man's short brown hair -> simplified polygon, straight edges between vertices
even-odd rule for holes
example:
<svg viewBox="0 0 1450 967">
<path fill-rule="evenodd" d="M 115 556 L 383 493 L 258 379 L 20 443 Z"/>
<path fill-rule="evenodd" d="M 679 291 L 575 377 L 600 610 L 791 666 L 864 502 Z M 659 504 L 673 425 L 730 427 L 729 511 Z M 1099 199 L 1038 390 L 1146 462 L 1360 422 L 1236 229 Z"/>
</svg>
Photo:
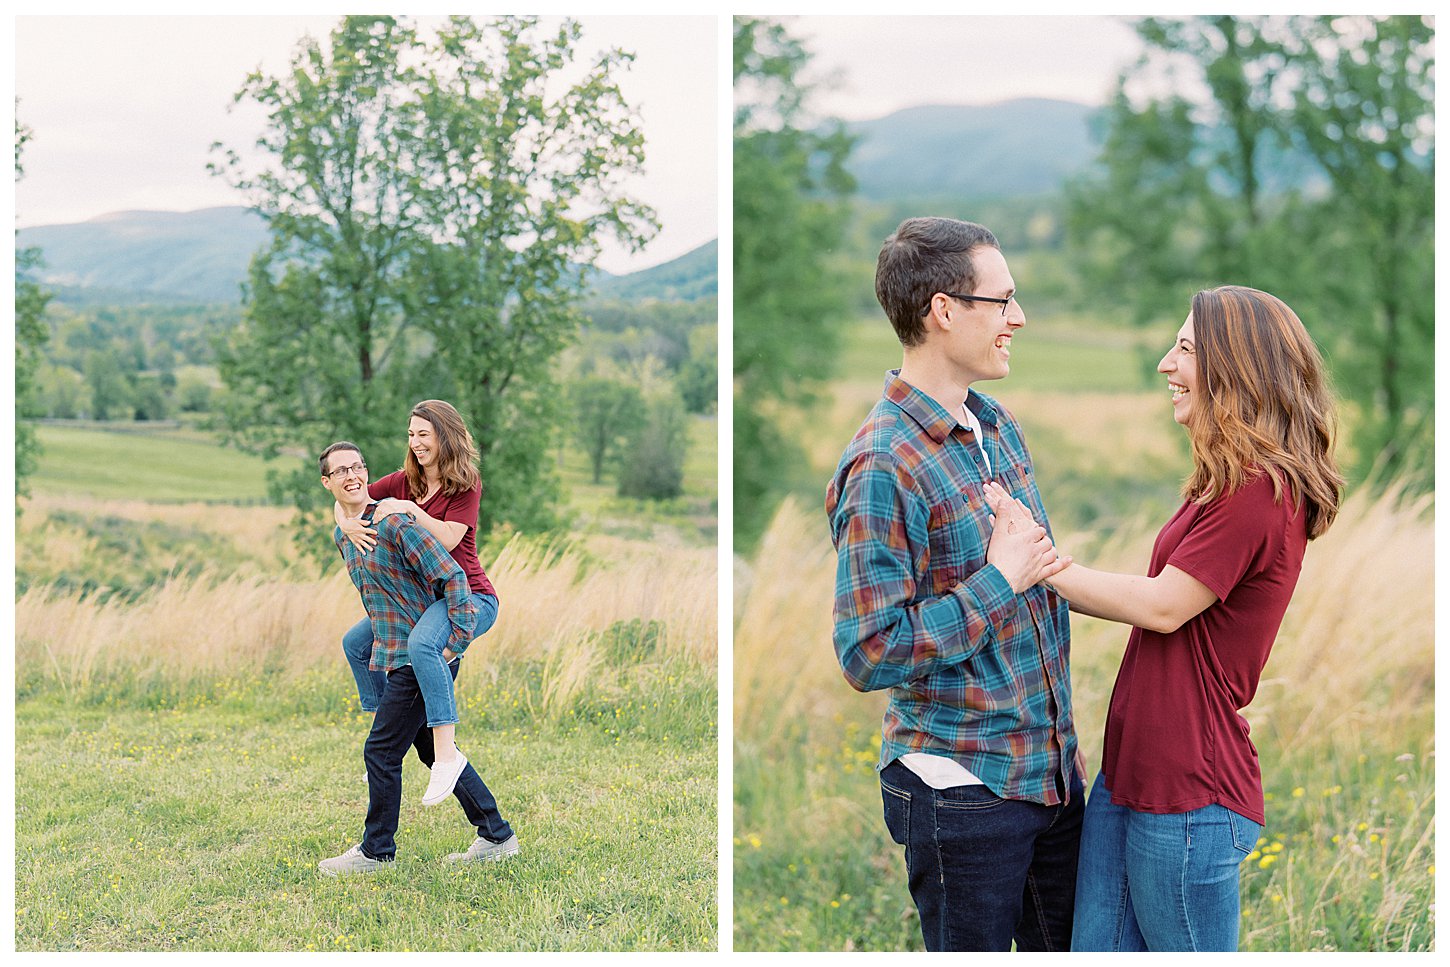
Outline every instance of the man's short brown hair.
<svg viewBox="0 0 1450 967">
<path fill-rule="evenodd" d="M 942 217 L 915 217 L 903 221 L 885 241 L 879 253 L 875 281 L 876 295 L 892 324 L 903 347 L 917 346 L 925 339 L 924 311 L 934 293 L 949 291 L 973 294 L 977 280 L 972 251 L 980 247 L 1001 248 L 990 230 L 978 224 Z"/>
<path fill-rule="evenodd" d="M 349 450 L 357 453 L 360 462 L 364 462 L 361 452 L 357 445 L 346 441 L 339 441 L 328 446 L 321 454 L 319 458 L 320 475 L 328 476 L 328 458 L 334 451 Z"/>
</svg>

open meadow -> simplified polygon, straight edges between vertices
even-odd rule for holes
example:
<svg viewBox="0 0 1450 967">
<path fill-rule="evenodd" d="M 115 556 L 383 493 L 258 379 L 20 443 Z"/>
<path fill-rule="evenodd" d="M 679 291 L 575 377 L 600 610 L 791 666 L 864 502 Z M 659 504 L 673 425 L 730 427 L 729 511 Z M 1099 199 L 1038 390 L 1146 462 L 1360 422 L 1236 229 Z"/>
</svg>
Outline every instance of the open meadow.
<svg viewBox="0 0 1450 967">
<path fill-rule="evenodd" d="M 289 508 L 156 501 L 161 475 L 197 465 L 214 470 L 235 455 L 206 443 L 45 427 L 38 484 L 17 521 L 15 944 L 25 951 L 258 950 L 706 950 L 716 948 L 716 561 L 713 543 L 713 440 L 687 477 L 687 497 L 628 528 L 631 507 L 596 494 L 593 504 L 614 523 L 543 538 L 517 535 L 481 547 L 481 558 L 502 599 L 498 623 L 468 650 L 458 681 L 459 740 L 518 833 L 523 852 L 508 862 L 455 868 L 441 862 L 475 835 L 451 801 L 430 809 L 418 804 L 428 773 L 412 759 L 406 766 L 397 865 L 365 878 L 320 877 L 315 864 L 359 841 L 368 797 L 361 752 L 369 724 L 340 651 L 340 634 L 364 613 L 344 571 L 319 572 L 293 549 Z M 99 446 L 126 470 L 92 489 L 74 468 L 98 463 Z M 242 461 L 258 487 L 230 499 L 260 499 L 261 472 Z"/>
<path fill-rule="evenodd" d="M 1255 700 L 1246 711 L 1262 766 L 1268 819 L 1263 839 L 1242 868 L 1241 950 L 1431 950 L 1434 944 L 1434 683 L 1433 500 L 1389 488 L 1353 491 L 1333 529 L 1310 545 L 1299 584 Z M 821 492 L 790 499 L 781 507 L 752 558 L 737 561 L 734 609 L 734 943 L 737 950 L 920 950 L 921 938 L 901 851 L 886 834 L 876 774 L 884 693 L 860 695 L 845 683 L 830 644 L 835 560 L 822 507 L 825 484 L 840 452 L 880 391 L 882 374 L 900 354 L 884 321 L 853 329 L 840 374 L 801 424 L 815 427 L 807 440 Z M 1158 358 L 1133 335 L 1048 320 L 1027 328 L 1014 344 L 1013 376 L 985 389 L 1020 417 L 1037 462 L 1039 483 L 1061 550 L 1097 568 L 1142 573 L 1157 529 L 1178 504 L 1178 480 L 1188 467 L 1187 448 L 1167 411 L 1168 394 L 1138 381 L 1135 368 Z M 1072 650 L 1073 710 L 1091 780 L 1100 762 L 1103 719 L 1127 635 L 1124 627 L 1074 614 Z"/>
</svg>

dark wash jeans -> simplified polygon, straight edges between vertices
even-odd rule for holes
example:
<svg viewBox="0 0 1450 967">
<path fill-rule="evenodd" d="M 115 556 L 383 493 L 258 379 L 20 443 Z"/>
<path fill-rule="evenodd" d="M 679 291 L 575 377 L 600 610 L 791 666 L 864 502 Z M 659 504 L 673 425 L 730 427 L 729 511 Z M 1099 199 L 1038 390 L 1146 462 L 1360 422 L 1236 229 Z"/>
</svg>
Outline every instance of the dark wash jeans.
<svg viewBox="0 0 1450 967">
<path fill-rule="evenodd" d="M 1008 951 L 1015 940 L 1019 951 L 1065 951 L 1070 950 L 1079 844 L 1085 802 L 1080 779 L 1074 778 L 1067 802 L 1053 807 L 995 796 L 984 784 L 933 790 L 898 760 L 880 771 L 886 825 L 896 843 L 904 846 L 910 891 L 919 912 L 924 942 L 928 951 Z"/>
<path fill-rule="evenodd" d="M 392 860 L 396 854 L 395 835 L 398 827 L 402 784 L 402 764 L 411 745 L 424 765 L 431 767 L 434 757 L 432 732 L 426 725 L 426 709 L 412 666 L 404 666 L 389 672 L 364 752 L 369 786 L 369 802 L 362 848 L 364 855 L 377 860 Z M 477 829 L 478 835 L 499 843 L 514 833 L 498 810 L 494 797 L 470 762 L 464 769 L 455 786 L 454 795 L 462 807 L 469 823 Z M 456 679 L 460 661 L 456 657 L 449 665 L 450 676 Z"/>
</svg>

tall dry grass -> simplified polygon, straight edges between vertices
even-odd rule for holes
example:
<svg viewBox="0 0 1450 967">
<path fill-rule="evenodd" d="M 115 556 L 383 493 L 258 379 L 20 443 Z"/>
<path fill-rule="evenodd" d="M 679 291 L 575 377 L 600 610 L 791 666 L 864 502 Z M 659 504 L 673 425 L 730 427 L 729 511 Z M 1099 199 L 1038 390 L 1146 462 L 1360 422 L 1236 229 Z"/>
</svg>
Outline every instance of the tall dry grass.
<svg viewBox="0 0 1450 967">
<path fill-rule="evenodd" d="M 1370 730 L 1393 733 L 1424 714 L 1432 702 L 1434 621 L 1432 497 L 1410 499 L 1393 489 L 1377 498 L 1362 489 L 1348 499 L 1333 529 L 1308 547 L 1303 572 L 1254 702 L 1245 713 L 1253 726 L 1279 722 L 1285 743 L 1323 742 L 1341 734 L 1356 740 Z M 737 567 L 735 614 L 735 718 L 738 737 L 763 743 L 784 724 L 805 722 L 828 726 L 835 716 L 870 718 L 884 700 L 852 691 L 842 677 L 831 647 L 831 612 L 835 564 L 823 516 L 789 500 L 781 506 L 754 559 Z M 1072 648 L 1075 712 L 1083 745 L 1095 752 L 1103 712 L 1127 635 L 1125 626 L 1074 615 Z M 1102 569 L 1142 574 L 1155 533 L 1146 531 L 1099 538 L 1100 558 L 1083 562 Z"/>
<path fill-rule="evenodd" d="M 77 693 L 111 678 L 162 680 L 173 683 L 201 683 L 260 669 L 292 674 L 340 664 L 340 635 L 364 614 L 356 591 L 345 573 L 337 570 L 324 579 L 304 580 L 205 573 L 191 578 L 170 578 L 133 602 L 46 585 L 33 587 L 16 601 L 16 680 L 40 679 Z M 500 592 L 501 614 L 493 629 L 469 649 L 471 675 L 496 675 L 501 663 L 530 658 L 544 663 L 545 704 L 559 707 L 600 676 L 604 633 L 617 623 L 656 623 L 659 658 L 682 658 L 713 670 L 717 646 L 715 555 L 712 549 L 632 547 L 625 541 L 592 541 L 563 553 L 517 535 L 486 569 Z M 285 542 L 273 533 L 281 524 L 266 507 L 232 511 L 239 534 L 251 540 Z M 155 508 L 134 509 L 104 502 L 106 512 L 155 514 Z M 85 556 L 84 544 L 79 549 L 51 548 L 47 553 Z"/>
</svg>

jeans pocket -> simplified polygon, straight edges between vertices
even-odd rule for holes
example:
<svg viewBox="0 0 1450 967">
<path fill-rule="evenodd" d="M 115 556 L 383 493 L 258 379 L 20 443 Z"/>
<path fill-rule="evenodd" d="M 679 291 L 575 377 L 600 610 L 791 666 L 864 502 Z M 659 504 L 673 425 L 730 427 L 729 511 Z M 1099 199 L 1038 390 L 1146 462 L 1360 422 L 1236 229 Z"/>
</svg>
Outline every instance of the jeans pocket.
<svg viewBox="0 0 1450 967">
<path fill-rule="evenodd" d="M 958 810 L 983 810 L 999 806 L 1008 801 L 990 790 L 985 784 L 978 783 L 970 785 L 951 787 L 935 791 L 939 808 Z"/>
<path fill-rule="evenodd" d="M 1254 849 L 1263 827 L 1259 824 L 1231 810 L 1226 809 L 1234 848 L 1246 856 Z"/>
<path fill-rule="evenodd" d="M 883 812 L 885 823 L 894 842 L 903 846 L 908 846 L 911 803 L 911 795 L 882 781 L 881 785 L 883 802 Z"/>
</svg>

